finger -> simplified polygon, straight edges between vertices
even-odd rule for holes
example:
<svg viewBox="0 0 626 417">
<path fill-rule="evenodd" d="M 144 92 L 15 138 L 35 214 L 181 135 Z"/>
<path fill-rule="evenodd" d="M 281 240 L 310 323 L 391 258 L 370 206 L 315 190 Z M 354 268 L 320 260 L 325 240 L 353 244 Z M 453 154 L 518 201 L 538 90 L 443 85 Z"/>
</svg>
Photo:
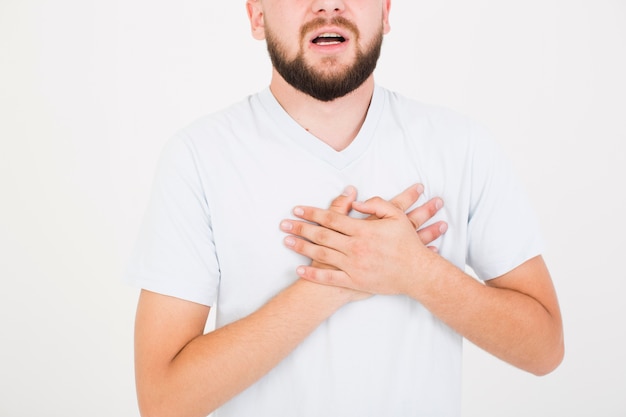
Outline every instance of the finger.
<svg viewBox="0 0 626 417">
<path fill-rule="evenodd" d="M 424 188 L 422 184 L 415 184 L 405 190 L 401 193 L 390 200 L 390 202 L 400 209 L 403 212 L 405 212 L 417 201 L 424 191 Z"/>
<path fill-rule="evenodd" d="M 400 214 L 404 215 L 404 212 L 400 210 L 397 206 L 379 197 L 374 197 L 364 202 L 355 201 L 352 205 L 353 209 L 362 213 L 371 215 L 381 219 L 394 217 Z"/>
<path fill-rule="evenodd" d="M 446 222 L 441 221 L 416 231 L 421 241 L 424 245 L 428 245 L 444 234 L 447 230 L 448 226 Z"/>
<path fill-rule="evenodd" d="M 314 207 L 303 206 L 294 207 L 293 213 L 295 216 L 308 222 L 315 223 L 326 228 L 340 233 L 346 235 L 353 235 L 358 229 L 358 220 L 350 218 L 344 214 L 340 214 L 330 210 L 326 210 Z"/>
<path fill-rule="evenodd" d="M 315 224 L 294 220 L 283 220 L 280 225 L 281 229 L 285 232 L 290 233 L 291 235 L 305 239 L 317 245 L 326 247 L 343 252 L 347 244 L 348 237 L 341 233 Z"/>
<path fill-rule="evenodd" d="M 295 236 L 287 236 L 284 240 L 285 246 L 297 253 L 302 255 L 312 260 L 321 264 L 330 265 L 338 268 L 343 255 L 335 250 L 324 246 L 321 246 Z"/>
<path fill-rule="evenodd" d="M 349 276 L 345 272 L 338 270 L 322 269 L 310 266 L 299 266 L 296 271 L 299 277 L 319 284 L 347 288 L 352 288 L 352 282 Z"/>
<path fill-rule="evenodd" d="M 443 206 L 443 200 L 438 197 L 432 199 L 420 206 L 407 213 L 407 216 L 411 221 L 417 230 L 418 229 L 436 214 Z"/>
<path fill-rule="evenodd" d="M 357 191 L 355 187 L 351 186 L 347 186 L 342 193 L 332 201 L 330 205 L 329 210 L 341 214 L 348 215 L 352 208 L 352 204 L 356 199 L 357 195 Z M 332 266 L 315 261 L 312 261 L 311 265 L 318 268 L 322 268 L 326 269 L 333 268 Z"/>
<path fill-rule="evenodd" d="M 356 200 L 357 194 L 356 188 L 352 186 L 347 186 L 341 195 L 337 197 L 332 201 L 330 205 L 329 210 L 337 213 L 347 215 L 351 211 L 352 207 L 352 203 Z"/>
</svg>

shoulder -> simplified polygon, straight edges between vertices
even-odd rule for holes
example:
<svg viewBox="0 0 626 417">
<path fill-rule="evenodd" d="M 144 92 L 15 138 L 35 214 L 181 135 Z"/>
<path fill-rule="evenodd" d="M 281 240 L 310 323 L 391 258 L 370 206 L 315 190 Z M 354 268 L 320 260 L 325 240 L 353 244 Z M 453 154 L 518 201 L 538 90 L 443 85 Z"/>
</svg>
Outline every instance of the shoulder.
<svg viewBox="0 0 626 417">
<path fill-rule="evenodd" d="M 255 125 L 254 120 L 259 118 L 264 109 L 261 98 L 264 92 L 248 95 L 247 97 L 220 110 L 203 116 L 195 120 L 179 131 L 177 136 L 187 137 L 187 140 L 195 141 L 210 138 L 226 136 L 237 133 L 250 128 Z"/>
<path fill-rule="evenodd" d="M 480 123 L 471 117 L 449 108 L 443 106 L 425 103 L 393 91 L 378 87 L 385 101 L 385 122 L 397 124 L 411 141 L 418 141 L 422 145 L 430 145 L 446 149 L 454 148 L 458 151 L 462 149 L 470 152 L 477 149 L 492 147 L 494 144 L 491 133 Z"/>
<path fill-rule="evenodd" d="M 193 160 L 200 165 L 208 161 L 225 157 L 235 147 L 247 146 L 252 142 L 258 133 L 258 126 L 266 119 L 263 115 L 265 109 L 259 96 L 263 93 L 258 93 L 247 97 L 218 111 L 202 116 L 176 132 L 167 142 L 162 153 L 162 158 L 183 161 L 183 164 L 187 164 Z"/>
<path fill-rule="evenodd" d="M 407 121 L 411 121 L 415 123 L 427 123 L 437 127 L 467 129 L 473 121 L 469 117 L 451 109 L 443 106 L 426 103 L 406 96 L 400 93 L 380 87 L 379 89 L 384 97 L 387 105 L 388 111 L 397 116 L 406 118 Z"/>
</svg>

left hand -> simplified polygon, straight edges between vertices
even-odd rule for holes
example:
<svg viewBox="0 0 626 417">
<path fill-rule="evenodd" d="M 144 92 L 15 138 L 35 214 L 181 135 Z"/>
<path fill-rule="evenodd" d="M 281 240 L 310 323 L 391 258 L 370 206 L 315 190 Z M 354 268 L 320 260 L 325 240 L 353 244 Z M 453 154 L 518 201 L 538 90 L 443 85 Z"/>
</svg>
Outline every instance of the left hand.
<svg viewBox="0 0 626 417">
<path fill-rule="evenodd" d="M 397 205 L 377 197 L 363 202 L 353 202 L 352 208 L 361 213 L 370 215 L 370 219 L 356 219 L 328 210 L 303 206 L 294 208 L 294 215 L 305 221 L 291 220 L 290 236 L 285 239 L 285 244 L 294 251 L 319 263 L 333 266 L 339 270 L 322 269 L 311 266 L 300 266 L 297 270 L 298 275 L 302 278 L 322 284 L 345 287 L 374 294 L 392 294 L 407 293 L 409 289 L 419 285 L 419 279 L 425 278 L 427 269 L 437 255 L 426 247 L 416 230 L 422 226 L 421 219 L 410 218 Z M 423 221 L 428 220 L 422 216 Z"/>
</svg>

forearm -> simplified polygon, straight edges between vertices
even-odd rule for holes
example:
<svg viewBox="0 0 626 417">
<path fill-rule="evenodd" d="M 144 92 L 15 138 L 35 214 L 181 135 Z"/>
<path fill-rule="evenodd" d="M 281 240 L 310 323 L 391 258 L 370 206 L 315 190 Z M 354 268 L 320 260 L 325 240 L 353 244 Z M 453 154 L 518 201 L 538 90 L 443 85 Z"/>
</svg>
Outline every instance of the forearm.
<svg viewBox="0 0 626 417">
<path fill-rule="evenodd" d="M 430 280 L 421 281 L 424 287 L 413 289 L 411 296 L 419 301 L 435 315 L 460 334 L 473 343 L 510 364 L 535 374 L 542 375 L 551 371 L 560 363 L 563 353 L 563 339 L 561 319 L 558 308 L 547 308 L 529 294 L 509 288 L 498 288 L 482 284 L 442 258 L 432 261 Z M 521 274 L 525 271 L 516 271 Z"/>
<path fill-rule="evenodd" d="M 555 368 L 561 361 L 563 354 L 563 340 L 561 318 L 557 299 L 548 270 L 540 256 L 530 259 L 511 271 L 489 281 L 487 285 L 480 283 L 425 246 L 420 233 L 423 222 L 410 219 L 399 206 L 375 197 L 364 202 L 353 202 L 352 208 L 371 217 L 367 220 L 356 219 L 313 207 L 299 206 L 293 212 L 300 220 L 285 221 L 289 226 L 282 229 L 293 235 L 285 239 L 286 246 L 298 253 L 335 269 L 327 269 L 302 266 L 297 271 L 302 278 L 327 285 L 349 288 L 373 294 L 405 294 L 418 301 L 457 332 L 484 349 L 514 365 L 536 374 L 544 374 Z"/>
<path fill-rule="evenodd" d="M 138 377 L 138 390 L 140 407 L 144 416 L 205 416 L 256 381 L 272 369 L 325 320 L 350 299 L 347 290 L 321 286 L 310 282 L 300 280 L 279 294 L 256 312 L 240 320 L 209 333 L 195 338 L 184 347 L 166 367 L 148 370 Z"/>
</svg>

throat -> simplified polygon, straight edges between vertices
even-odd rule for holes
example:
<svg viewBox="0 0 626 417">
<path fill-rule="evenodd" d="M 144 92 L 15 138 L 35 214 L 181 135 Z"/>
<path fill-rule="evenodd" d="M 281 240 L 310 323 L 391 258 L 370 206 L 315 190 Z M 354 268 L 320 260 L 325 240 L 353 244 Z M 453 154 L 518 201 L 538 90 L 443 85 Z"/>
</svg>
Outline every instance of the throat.
<svg viewBox="0 0 626 417">
<path fill-rule="evenodd" d="M 333 120 L 326 118 L 317 123 L 301 124 L 305 130 L 338 152 L 342 151 L 348 147 L 354 140 L 360 131 L 366 116 L 366 111 L 360 118 L 348 117 L 344 117 L 332 118 Z"/>
<path fill-rule="evenodd" d="M 344 96 L 330 101 L 322 101 L 298 90 L 290 84 L 275 69 L 270 88 L 277 101 L 295 122 L 312 135 L 337 151 L 342 151 L 350 145 L 359 133 L 366 118 L 374 90 L 374 81 L 372 75 L 356 89 Z"/>
</svg>

